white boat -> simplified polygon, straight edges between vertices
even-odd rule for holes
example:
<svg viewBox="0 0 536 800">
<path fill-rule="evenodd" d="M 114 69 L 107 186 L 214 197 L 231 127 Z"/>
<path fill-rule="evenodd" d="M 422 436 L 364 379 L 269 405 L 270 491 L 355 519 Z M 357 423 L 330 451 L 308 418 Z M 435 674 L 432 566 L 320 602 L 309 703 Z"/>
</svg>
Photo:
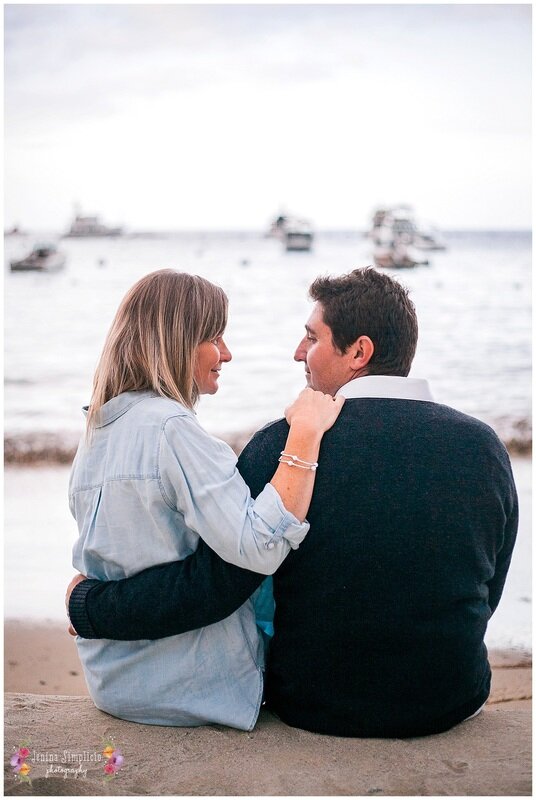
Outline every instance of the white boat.
<svg viewBox="0 0 536 800">
<path fill-rule="evenodd" d="M 41 243 L 36 245 L 28 255 L 21 259 L 10 261 L 10 267 L 11 271 L 31 271 L 52 272 L 61 269 L 65 264 L 66 258 L 64 254 L 58 250 L 54 244 L 46 243 Z"/>
<path fill-rule="evenodd" d="M 102 237 L 113 237 L 122 235 L 122 227 L 109 227 L 100 222 L 98 216 L 83 216 L 77 213 L 69 229 L 64 238 L 79 238 Z"/>
<path fill-rule="evenodd" d="M 403 206 L 384 207 L 377 209 L 373 216 L 372 225 L 367 234 L 377 246 L 385 246 L 389 244 L 392 247 L 401 242 L 423 250 L 442 250 L 447 248 L 438 230 L 429 225 L 425 225 L 416 221 L 413 211 L 410 206 L 402 205 Z"/>
<path fill-rule="evenodd" d="M 310 221 L 281 214 L 272 222 L 268 236 L 279 239 L 284 243 L 286 251 L 310 251 L 313 243 L 314 235 Z"/>
</svg>

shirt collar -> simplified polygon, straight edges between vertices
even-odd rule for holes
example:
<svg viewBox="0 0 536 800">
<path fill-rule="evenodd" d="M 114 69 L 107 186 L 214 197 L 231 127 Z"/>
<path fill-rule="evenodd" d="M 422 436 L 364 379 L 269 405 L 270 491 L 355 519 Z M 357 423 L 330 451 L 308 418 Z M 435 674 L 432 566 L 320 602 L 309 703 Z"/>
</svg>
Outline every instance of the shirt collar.
<svg viewBox="0 0 536 800">
<path fill-rule="evenodd" d="M 410 400 L 434 402 L 427 380 L 399 376 L 383 375 L 372 375 L 353 379 L 341 387 L 337 393 L 348 399 L 361 398 L 376 398 Z"/>
<path fill-rule="evenodd" d="M 148 397 L 157 397 L 158 395 L 151 390 L 139 390 L 137 391 L 130 391 L 121 393 L 105 403 L 101 408 L 99 413 L 98 420 L 95 424 L 96 428 L 104 427 L 117 419 L 128 411 L 136 404 Z M 90 406 L 83 406 L 82 410 L 86 417 Z"/>
</svg>

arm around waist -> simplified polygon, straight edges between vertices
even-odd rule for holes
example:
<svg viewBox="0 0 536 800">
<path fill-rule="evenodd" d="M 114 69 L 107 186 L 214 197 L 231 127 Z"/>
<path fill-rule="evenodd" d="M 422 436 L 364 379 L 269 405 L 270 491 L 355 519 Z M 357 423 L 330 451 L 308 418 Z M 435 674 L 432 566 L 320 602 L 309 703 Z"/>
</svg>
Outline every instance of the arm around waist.
<svg viewBox="0 0 536 800">
<path fill-rule="evenodd" d="M 101 582 L 93 580 L 83 581 L 73 588 L 69 602 L 69 615 L 76 632 L 85 638 L 102 638 L 122 640 L 156 639 L 178 634 L 209 625 L 224 619 L 238 609 L 260 585 L 265 576 L 236 567 L 223 561 L 201 540 L 198 549 L 184 560 L 151 567 L 136 575 L 122 580 Z"/>
</svg>

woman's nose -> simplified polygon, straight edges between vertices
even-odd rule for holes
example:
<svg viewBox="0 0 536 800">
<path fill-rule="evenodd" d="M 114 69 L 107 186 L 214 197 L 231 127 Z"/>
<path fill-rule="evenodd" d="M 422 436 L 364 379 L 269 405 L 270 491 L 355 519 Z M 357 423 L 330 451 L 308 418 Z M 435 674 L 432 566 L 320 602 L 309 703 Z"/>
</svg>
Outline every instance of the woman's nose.
<svg viewBox="0 0 536 800">
<path fill-rule="evenodd" d="M 228 362 L 232 360 L 232 354 L 223 340 L 221 340 L 219 348 L 220 352 L 220 360 L 223 362 Z"/>
</svg>

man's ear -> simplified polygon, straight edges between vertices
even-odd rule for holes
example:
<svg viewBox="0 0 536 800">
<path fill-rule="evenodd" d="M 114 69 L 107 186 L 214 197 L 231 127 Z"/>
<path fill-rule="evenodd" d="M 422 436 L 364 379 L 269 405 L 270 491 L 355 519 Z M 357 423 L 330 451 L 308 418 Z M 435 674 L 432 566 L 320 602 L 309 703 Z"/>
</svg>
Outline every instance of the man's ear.
<svg viewBox="0 0 536 800">
<path fill-rule="evenodd" d="M 361 372 L 368 364 L 374 353 L 374 345 L 371 339 L 367 336 L 360 336 L 350 347 L 348 352 L 351 356 L 351 368 L 357 372 Z"/>
</svg>

